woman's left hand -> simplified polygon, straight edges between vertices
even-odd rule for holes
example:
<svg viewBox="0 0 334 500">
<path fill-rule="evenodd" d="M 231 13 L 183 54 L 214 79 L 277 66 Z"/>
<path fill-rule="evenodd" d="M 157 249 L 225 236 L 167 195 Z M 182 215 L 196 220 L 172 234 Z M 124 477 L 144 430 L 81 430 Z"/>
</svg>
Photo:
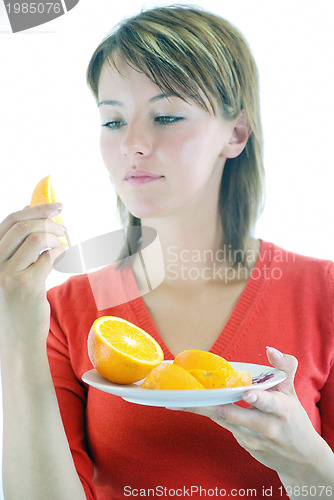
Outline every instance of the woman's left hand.
<svg viewBox="0 0 334 500">
<path fill-rule="evenodd" d="M 302 484 L 304 479 L 323 458 L 324 447 L 326 450 L 328 446 L 315 430 L 306 412 L 297 398 L 294 387 L 294 378 L 298 364 L 296 358 L 290 355 L 283 354 L 273 348 L 267 348 L 267 355 L 269 362 L 275 367 L 284 371 L 288 378 L 271 390 L 265 391 L 252 389 L 246 392 L 243 398 L 245 402 L 253 405 L 249 408 L 245 408 L 232 404 L 208 407 L 188 408 L 181 409 L 208 417 L 232 433 L 239 444 L 249 452 L 253 457 L 266 466 L 277 471 L 283 481 L 282 477 L 293 478 L 300 478 Z"/>
</svg>

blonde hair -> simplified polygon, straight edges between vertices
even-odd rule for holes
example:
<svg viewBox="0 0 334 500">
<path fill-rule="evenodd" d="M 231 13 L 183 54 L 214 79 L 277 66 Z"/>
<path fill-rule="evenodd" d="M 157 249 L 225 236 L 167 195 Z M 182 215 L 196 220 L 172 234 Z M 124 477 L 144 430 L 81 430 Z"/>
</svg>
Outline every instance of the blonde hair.
<svg viewBox="0 0 334 500">
<path fill-rule="evenodd" d="M 243 152 L 237 157 L 226 161 L 222 177 L 220 193 L 220 208 L 225 245 L 235 254 L 234 263 L 243 262 L 247 243 L 262 208 L 264 179 L 262 156 L 262 130 L 260 116 L 258 73 L 256 65 L 247 43 L 237 29 L 223 18 L 196 7 L 174 5 L 154 8 L 143 12 L 120 23 L 99 45 L 92 56 L 87 71 L 87 81 L 97 100 L 100 71 L 105 61 L 116 68 L 113 56 L 116 51 L 132 67 L 140 71 L 162 89 L 180 97 L 188 96 L 209 111 L 202 97 L 201 92 L 206 96 L 214 113 L 214 102 L 218 103 L 225 118 L 231 120 L 235 119 L 242 109 L 246 113 L 251 129 L 251 134 Z M 118 197 L 118 206 L 123 224 L 127 227 L 140 225 L 140 220 L 130 214 L 122 201 Z"/>
</svg>

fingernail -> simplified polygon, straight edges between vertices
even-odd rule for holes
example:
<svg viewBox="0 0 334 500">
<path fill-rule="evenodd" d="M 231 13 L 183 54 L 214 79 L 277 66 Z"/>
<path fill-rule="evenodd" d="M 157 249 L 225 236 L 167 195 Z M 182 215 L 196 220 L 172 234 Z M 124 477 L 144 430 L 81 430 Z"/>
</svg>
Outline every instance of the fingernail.
<svg viewBox="0 0 334 500">
<path fill-rule="evenodd" d="M 180 407 L 166 407 L 166 409 L 170 410 L 179 411 L 183 409 Z"/>
<path fill-rule="evenodd" d="M 256 402 L 257 400 L 257 395 L 253 393 L 248 393 L 250 394 L 245 394 L 243 398 L 246 403 L 252 404 Z"/>
<path fill-rule="evenodd" d="M 62 210 L 62 206 L 61 206 L 57 208 L 54 208 L 52 212 L 50 212 L 49 217 L 53 217 L 60 213 Z"/>
<path fill-rule="evenodd" d="M 270 353 L 278 358 L 282 358 L 283 356 L 283 355 L 280 351 L 273 347 L 266 346 L 266 348 Z"/>
</svg>

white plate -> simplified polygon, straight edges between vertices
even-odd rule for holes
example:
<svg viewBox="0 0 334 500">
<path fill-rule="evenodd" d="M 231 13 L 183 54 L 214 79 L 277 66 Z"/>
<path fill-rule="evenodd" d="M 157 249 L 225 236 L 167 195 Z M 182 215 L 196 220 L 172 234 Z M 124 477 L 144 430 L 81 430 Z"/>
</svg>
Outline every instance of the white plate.
<svg viewBox="0 0 334 500">
<path fill-rule="evenodd" d="M 232 388 L 197 390 L 162 390 L 144 389 L 140 387 L 142 380 L 133 384 L 125 385 L 114 384 L 105 379 L 94 369 L 87 372 L 81 377 L 83 381 L 93 387 L 105 392 L 121 397 L 126 401 L 138 404 L 145 405 L 163 407 L 189 407 L 210 406 L 231 403 L 241 400 L 244 392 L 252 388 L 264 390 L 271 388 L 285 380 L 286 374 L 282 371 L 268 366 L 245 363 L 232 363 L 230 364 L 237 370 L 244 370 L 249 372 L 253 380 L 252 386 L 248 386 Z"/>
</svg>

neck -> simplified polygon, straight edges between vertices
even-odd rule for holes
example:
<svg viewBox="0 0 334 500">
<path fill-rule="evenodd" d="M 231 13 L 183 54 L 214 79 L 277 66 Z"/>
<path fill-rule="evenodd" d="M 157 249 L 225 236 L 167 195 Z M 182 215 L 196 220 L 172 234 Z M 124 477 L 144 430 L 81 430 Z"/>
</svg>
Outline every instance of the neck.
<svg viewBox="0 0 334 500">
<path fill-rule="evenodd" d="M 196 220 L 191 216 L 182 218 L 182 220 L 177 221 L 172 217 L 168 217 L 156 219 L 148 219 L 142 220 L 142 225 L 146 225 L 154 228 L 158 233 L 163 253 L 165 257 L 170 253 L 170 246 L 177 247 L 178 252 L 185 250 L 211 250 L 215 251 L 221 248 L 223 239 L 223 235 L 222 226 L 218 216 L 211 220 L 206 216 Z"/>
<path fill-rule="evenodd" d="M 237 273 L 230 267 L 228 251 L 224 245 L 224 239 L 220 215 L 216 213 L 215 217 L 209 218 L 207 212 L 201 217 L 194 219 L 193 215 L 176 220 L 173 216 L 154 219 L 142 219 L 142 225 L 154 228 L 158 233 L 165 270 L 164 285 L 184 288 L 201 286 L 222 280 L 226 282 L 248 279 L 249 273 L 243 268 L 243 273 Z M 258 244 L 257 240 L 251 240 L 250 245 L 254 250 L 254 266 L 258 253 Z"/>
</svg>

